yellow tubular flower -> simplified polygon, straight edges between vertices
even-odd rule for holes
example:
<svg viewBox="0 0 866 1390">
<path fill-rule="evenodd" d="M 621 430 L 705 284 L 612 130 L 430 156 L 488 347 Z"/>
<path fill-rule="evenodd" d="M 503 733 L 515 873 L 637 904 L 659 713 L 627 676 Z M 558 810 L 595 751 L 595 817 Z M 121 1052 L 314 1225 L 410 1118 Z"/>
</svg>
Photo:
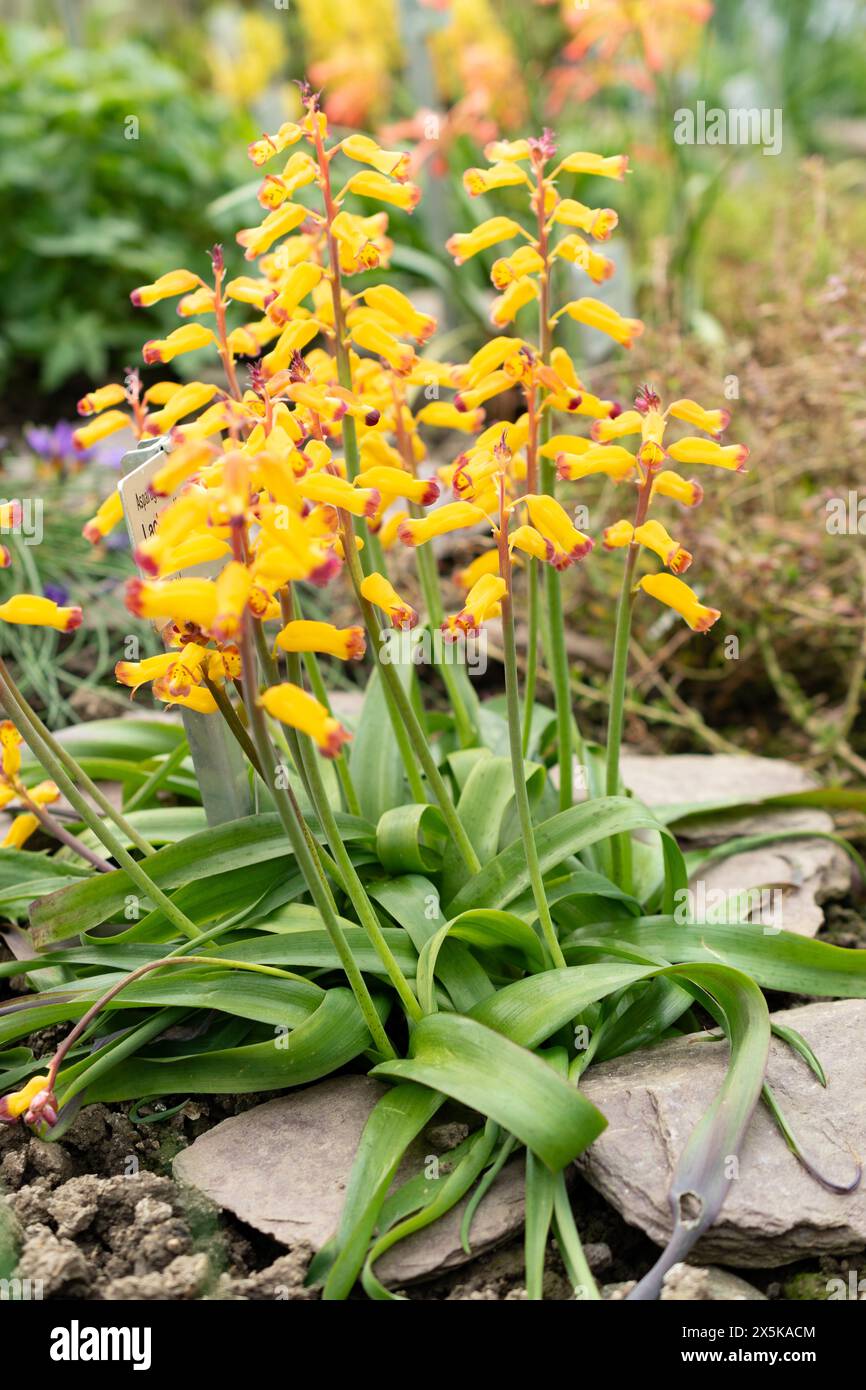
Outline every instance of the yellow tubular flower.
<svg viewBox="0 0 866 1390">
<path fill-rule="evenodd" d="M 728 425 L 730 421 L 730 413 L 723 409 L 707 410 L 692 400 L 685 398 L 673 402 L 668 408 L 668 413 L 671 417 L 681 420 L 694 427 L 713 435 L 719 435 Z"/>
<path fill-rule="evenodd" d="M 560 504 L 554 499 L 545 495 L 527 494 L 522 500 L 526 503 L 532 523 L 545 538 L 551 540 L 562 555 L 564 564 L 570 564 L 584 557 L 593 548 L 593 541 L 578 530 Z"/>
<path fill-rule="evenodd" d="M 595 420 L 591 428 L 592 438 L 599 443 L 605 443 L 625 436 L 638 434 L 642 433 L 643 418 L 637 410 L 628 410 L 613 418 Z"/>
<path fill-rule="evenodd" d="M 321 282 L 324 272 L 322 267 L 312 263 L 304 262 L 292 269 L 283 284 L 278 294 L 267 306 L 268 317 L 276 323 L 284 323 L 295 311 L 303 300 Z"/>
<path fill-rule="evenodd" d="M 166 433 L 182 418 L 210 402 L 217 393 L 216 385 L 199 382 L 189 382 L 177 391 L 163 409 L 150 415 L 147 422 L 147 433 L 157 435 Z"/>
<path fill-rule="evenodd" d="M 242 616 L 245 610 L 252 583 L 251 577 L 245 565 L 232 560 L 222 570 L 216 582 L 216 611 L 214 619 L 209 629 L 216 641 L 225 642 L 232 640 L 239 632 Z"/>
<path fill-rule="evenodd" d="M 360 588 L 361 596 L 388 615 L 394 627 L 406 629 L 415 627 L 418 620 L 418 614 L 409 604 L 404 601 L 386 578 L 377 571 L 364 578 Z"/>
<path fill-rule="evenodd" d="M 618 224 L 618 214 L 610 208 L 599 209 L 591 208 L 575 200 L 563 199 L 557 204 L 552 220 L 557 223 L 584 231 L 600 241 L 607 240 Z"/>
<path fill-rule="evenodd" d="M 695 592 L 681 580 L 672 575 L 660 572 L 656 574 L 643 576 L 638 586 L 657 600 L 671 608 L 682 616 L 692 630 L 705 633 L 718 619 L 721 615 L 720 611 L 701 604 Z"/>
<path fill-rule="evenodd" d="M 562 171 L 572 173 L 593 175 L 611 178 L 621 181 L 628 169 L 628 157 L 624 155 L 605 157 L 589 152 L 574 152 L 563 159 L 554 173 L 554 178 Z"/>
<path fill-rule="evenodd" d="M 499 557 L 497 549 L 493 549 L 480 554 L 464 568 L 455 573 L 454 578 L 457 584 L 468 591 L 472 588 L 483 575 L 498 574 L 499 568 Z"/>
<path fill-rule="evenodd" d="M 28 795 L 33 802 L 40 806 L 52 804 L 60 799 L 60 790 L 54 781 L 45 780 L 29 790 Z"/>
<path fill-rule="evenodd" d="M 15 725 L 9 720 L 0 721 L 0 756 L 2 756 L 2 774 L 5 779 L 14 779 L 18 775 L 21 763 L 21 748 L 23 740 Z"/>
<path fill-rule="evenodd" d="M 408 546 L 416 546 L 426 543 L 434 537 L 449 533 L 456 530 L 471 527 L 488 520 L 484 510 L 468 502 L 459 501 L 441 506 L 424 518 L 406 520 L 401 524 L 398 534 L 401 541 Z"/>
<path fill-rule="evenodd" d="M 177 308 L 178 315 L 182 317 L 190 317 L 215 312 L 216 302 L 214 291 L 204 287 L 185 296 L 179 301 Z"/>
<path fill-rule="evenodd" d="M 117 663 L 115 667 L 115 678 L 117 682 L 131 688 L 134 693 L 142 685 L 156 680 L 165 675 L 177 658 L 175 652 L 165 652 L 135 662 L 123 661 Z"/>
<path fill-rule="evenodd" d="M 490 314 L 491 322 L 497 327 L 503 327 L 512 322 L 520 310 L 528 304 L 539 298 L 539 288 L 534 280 L 526 277 L 511 283 L 502 295 L 498 296 L 493 303 Z"/>
<path fill-rule="evenodd" d="M 603 531 L 603 544 L 606 549 L 622 548 L 630 545 L 635 537 L 635 529 L 631 522 L 621 519 Z"/>
<path fill-rule="evenodd" d="M 508 538 L 510 550 L 517 549 L 545 563 L 553 563 L 556 553 L 556 548 L 552 541 L 543 537 L 533 526 L 525 525 L 513 529 Z"/>
<path fill-rule="evenodd" d="M 630 347 L 634 339 L 643 332 L 644 325 L 640 320 L 623 317 L 612 307 L 590 297 L 583 297 L 564 306 L 560 313 L 566 313 L 574 320 L 596 329 L 611 337 L 624 347 Z"/>
<path fill-rule="evenodd" d="M 362 296 L 366 305 L 371 309 L 393 320 L 396 330 L 422 343 L 426 342 L 436 330 L 436 321 L 432 316 L 420 313 L 406 296 L 392 287 L 385 285 L 379 285 L 362 291 Z"/>
<path fill-rule="evenodd" d="M 468 233 L 457 233 L 451 236 L 446 243 L 446 248 L 453 257 L 457 265 L 462 265 L 468 259 L 492 246 L 515 237 L 527 235 L 516 221 L 503 216 L 497 216 L 483 222 Z"/>
<path fill-rule="evenodd" d="M 350 335 L 356 345 L 381 357 L 399 374 L 405 375 L 412 370 L 416 360 L 416 354 L 411 345 L 402 343 L 382 325 L 371 318 L 360 319 L 353 317 L 350 328 Z"/>
<path fill-rule="evenodd" d="M 560 478 L 575 481 L 592 475 L 603 474 L 617 481 L 622 481 L 630 476 L 637 466 L 636 457 L 622 447 L 615 445 L 588 448 L 575 458 L 564 452 L 557 456 L 557 473 Z"/>
<path fill-rule="evenodd" d="M 325 756 L 334 757 L 338 755 L 342 746 L 351 736 L 339 722 L 331 716 L 327 708 L 297 685 L 290 683 L 283 683 L 262 692 L 261 704 L 271 716 L 311 737 Z"/>
<path fill-rule="evenodd" d="M 439 401 L 431 401 L 416 414 L 417 422 L 446 429 L 458 430 L 465 433 L 475 433 L 480 429 L 484 419 L 484 410 L 461 410 L 451 402 Z"/>
<path fill-rule="evenodd" d="M 73 432 L 73 442 L 76 449 L 80 451 L 88 449 L 101 440 L 122 429 L 130 427 L 130 419 L 124 412 L 116 410 L 108 410 L 98 416 L 86 425 L 80 427 Z"/>
<path fill-rule="evenodd" d="M 38 1075 L 33 1077 L 20 1089 L 7 1096 L 0 1098 L 0 1123 L 6 1123 L 13 1122 L 27 1113 L 32 1103 L 47 1087 L 49 1083 L 48 1075 Z"/>
<path fill-rule="evenodd" d="M 369 164 L 381 174 L 403 181 L 408 176 L 409 164 L 409 155 L 401 151 L 385 150 L 369 137 L 356 133 L 341 142 L 340 147 L 343 153 L 356 162 Z"/>
<path fill-rule="evenodd" d="M 361 488 L 372 489 L 393 498 L 399 497 L 427 506 L 436 501 L 440 492 L 438 483 L 432 479 L 417 479 L 403 469 L 386 466 L 374 466 L 364 470 L 357 475 L 356 482 Z"/>
<path fill-rule="evenodd" d="M 191 578 L 161 581 L 153 583 L 134 578 L 127 582 L 125 596 L 126 606 L 136 616 L 156 619 L 165 617 L 181 624 L 190 623 L 208 632 L 216 615 L 216 585 L 210 580 Z"/>
<path fill-rule="evenodd" d="M 463 175 L 463 185 L 469 195 L 475 197 L 495 189 L 518 185 L 531 186 L 527 173 L 518 167 L 515 162 L 502 161 L 486 169 L 478 168 L 468 168 Z"/>
<path fill-rule="evenodd" d="M 562 454 L 573 456 L 583 455 L 592 449 L 590 441 L 580 436 L 576 436 L 560 434 L 553 436 L 540 447 L 539 452 L 543 457 L 557 459 Z"/>
<path fill-rule="evenodd" d="M 520 139 L 515 141 L 501 140 L 493 141 L 484 147 L 484 157 L 491 161 L 513 160 L 518 161 L 530 159 L 532 151 L 529 141 L 525 139 Z"/>
<path fill-rule="evenodd" d="M 145 363 L 151 365 L 156 362 L 165 363 L 172 361 L 177 356 L 206 347 L 216 341 L 213 332 L 199 324 L 189 324 L 176 329 L 164 339 L 150 340 L 143 345 L 142 354 Z"/>
<path fill-rule="evenodd" d="M 383 550 L 387 552 L 392 549 L 397 542 L 398 538 L 399 527 L 409 514 L 404 510 L 397 510 L 389 515 L 382 524 L 378 532 L 379 543 Z"/>
<path fill-rule="evenodd" d="M 281 650 L 292 653 L 317 652 L 333 656 L 343 660 L 359 660 L 364 656 L 366 647 L 363 627 L 353 626 L 341 629 L 330 623 L 310 620 L 292 620 L 284 627 L 276 638 L 276 644 Z"/>
<path fill-rule="evenodd" d="M 692 555 L 677 542 L 673 540 L 662 525 L 657 520 L 649 520 L 634 530 L 634 540 L 656 553 L 667 567 L 675 574 L 683 573 L 692 563 Z"/>
<path fill-rule="evenodd" d="M 264 279 L 257 280 L 246 276 L 242 276 L 233 279 L 226 284 L 224 294 L 227 299 L 252 305 L 261 311 L 264 310 L 266 297 L 272 293 L 272 286 L 268 280 Z"/>
<path fill-rule="evenodd" d="M 94 544 L 108 534 L 123 518 L 123 506 L 119 491 L 115 489 L 100 506 L 94 516 L 84 525 L 82 533 L 85 539 Z"/>
<path fill-rule="evenodd" d="M 179 705 L 201 714 L 213 714 L 218 712 L 218 706 L 211 692 L 205 687 L 193 684 L 185 694 L 172 694 L 159 682 L 155 682 L 153 686 L 153 694 L 164 703 Z"/>
<path fill-rule="evenodd" d="M 352 175 L 338 196 L 338 203 L 349 193 L 388 203 L 410 214 L 420 201 L 421 189 L 410 182 L 396 182 L 381 173 L 373 171 L 365 171 Z"/>
<path fill-rule="evenodd" d="M 694 480 L 687 480 L 671 470 L 665 470 L 655 475 L 653 479 L 651 491 L 651 500 L 658 495 L 673 499 L 690 508 L 699 505 L 703 499 L 703 488 Z"/>
<path fill-rule="evenodd" d="M 288 147 L 298 142 L 302 137 L 304 132 L 301 126 L 294 122 L 286 122 L 281 126 L 279 131 L 273 135 L 264 134 L 261 138 L 248 146 L 248 154 L 253 163 L 260 166 Z"/>
<path fill-rule="evenodd" d="M 497 575 L 487 574 L 481 576 L 467 595 L 464 607 L 459 613 L 446 619 L 442 626 L 442 633 L 453 638 L 459 633 L 467 634 L 478 631 L 484 622 L 499 615 L 501 600 L 507 591 L 507 586 L 504 580 Z"/>
<path fill-rule="evenodd" d="M 34 813 L 26 812 L 15 817 L 2 843 L 2 848 L 6 849 L 10 848 L 21 849 L 26 842 L 39 827 L 40 821 Z"/>
<path fill-rule="evenodd" d="M 473 387 L 465 390 L 461 390 L 454 396 L 454 403 L 459 411 L 474 410 L 488 400 L 512 388 L 514 379 L 504 370 L 496 370 Z"/>
<path fill-rule="evenodd" d="M 345 479 L 326 473 L 307 473 L 297 480 L 298 493 L 307 500 L 333 506 L 360 517 L 374 515 L 380 503 L 380 494 L 373 489 L 356 488 Z"/>
<path fill-rule="evenodd" d="M 555 252 L 556 256 L 567 261 L 581 269 L 597 284 L 604 282 L 614 274 L 615 268 L 613 261 L 601 255 L 579 236 L 573 234 L 562 239 L 558 244 Z"/>
<path fill-rule="evenodd" d="M 49 627 L 62 632 L 69 632 L 79 627 L 82 621 L 82 609 L 76 606 L 60 606 L 53 601 L 41 596 L 18 594 L 0 605 L 0 620 L 12 624 L 31 626 Z"/>
<path fill-rule="evenodd" d="M 194 290 L 203 284 L 201 277 L 189 271 L 181 269 L 167 273 L 154 282 L 140 287 L 132 291 L 130 295 L 131 302 L 137 307 L 147 307 L 167 298 L 174 297 Z"/>
<path fill-rule="evenodd" d="M 268 249 L 276 240 L 293 232 L 310 215 L 308 209 L 302 205 L 288 202 L 268 214 L 259 226 L 242 229 L 236 235 L 236 240 L 245 250 L 245 259 L 250 260 L 255 259 Z"/>
<path fill-rule="evenodd" d="M 183 444 L 171 452 L 166 462 L 152 477 L 150 487 L 156 497 L 166 497 L 178 490 L 182 484 L 197 474 L 216 457 L 215 448 L 204 440 L 194 440 Z"/>
<path fill-rule="evenodd" d="M 108 407 L 124 403 L 127 398 L 126 389 L 120 384 L 109 384 L 85 395 L 77 404 L 78 415 L 86 416 L 102 412 Z"/>
<path fill-rule="evenodd" d="M 682 439 L 668 446 L 668 453 L 676 462 L 688 464 L 705 464 L 740 472 L 744 471 L 744 466 L 750 452 L 746 446 L 734 444 L 723 446 L 714 441 L 695 436 Z"/>
<path fill-rule="evenodd" d="M 491 281 L 498 290 L 505 290 L 509 284 L 527 275 L 538 275 L 544 268 L 544 261 L 535 248 L 529 244 L 520 248 L 511 255 L 497 260 L 491 270 Z"/>
</svg>

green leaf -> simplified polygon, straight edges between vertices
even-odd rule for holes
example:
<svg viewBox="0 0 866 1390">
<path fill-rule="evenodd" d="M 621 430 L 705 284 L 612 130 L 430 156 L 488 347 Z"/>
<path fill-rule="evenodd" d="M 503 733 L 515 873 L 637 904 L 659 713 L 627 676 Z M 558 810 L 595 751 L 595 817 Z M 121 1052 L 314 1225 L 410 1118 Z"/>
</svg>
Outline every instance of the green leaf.
<svg viewBox="0 0 866 1390">
<path fill-rule="evenodd" d="M 371 1074 L 419 1083 L 442 1092 L 495 1121 L 531 1148 L 553 1170 L 563 1167 L 587 1147 L 605 1127 L 605 1119 L 590 1102 L 535 1055 L 472 1018 L 460 1015 L 435 1014 L 422 1019 L 412 1032 L 409 1057 L 380 1064 Z"/>
<path fill-rule="evenodd" d="M 440 952 L 450 936 L 481 949 L 492 951 L 501 946 L 519 952 L 530 969 L 543 969 L 544 955 L 540 940 L 532 929 L 520 918 L 511 913 L 480 909 L 464 913 L 438 930 L 424 945 L 418 960 L 417 977 L 419 1000 L 425 1012 L 436 1012 L 434 980 L 436 975 Z"/>
<path fill-rule="evenodd" d="M 604 798 L 572 807 L 536 827 L 536 844 L 542 873 L 559 865 L 564 858 L 613 835 L 639 829 L 654 829 L 662 836 L 666 870 L 666 894 L 669 910 L 673 910 L 675 892 L 687 886 L 684 862 L 675 839 L 646 808 L 628 798 Z M 480 904 L 496 908 L 505 907 L 529 886 L 529 873 L 522 844 L 518 841 L 500 853 L 463 887 L 445 909 L 449 918 Z"/>
<path fill-rule="evenodd" d="M 448 839 L 446 826 L 439 809 L 430 804 L 407 804 L 385 811 L 379 819 L 376 832 L 376 851 L 383 868 L 393 874 L 434 872 L 439 868 Z"/>
</svg>

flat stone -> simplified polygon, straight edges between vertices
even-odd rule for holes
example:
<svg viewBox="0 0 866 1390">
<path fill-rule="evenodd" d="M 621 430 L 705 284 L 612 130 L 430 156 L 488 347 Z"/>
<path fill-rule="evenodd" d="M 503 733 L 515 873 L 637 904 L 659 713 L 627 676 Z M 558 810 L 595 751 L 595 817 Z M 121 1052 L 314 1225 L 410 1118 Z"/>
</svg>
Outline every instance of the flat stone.
<svg viewBox="0 0 866 1390">
<path fill-rule="evenodd" d="M 373 1107 L 388 1088 L 364 1076 L 337 1077 L 255 1107 L 214 1126 L 174 1159 L 174 1175 L 180 1183 L 200 1190 L 215 1204 L 234 1213 L 241 1220 L 291 1248 L 302 1243 L 318 1251 L 336 1231 L 342 1211 L 346 1186 L 364 1125 Z M 472 1226 L 472 1254 L 467 1256 L 460 1243 L 459 1232 L 465 1201 L 429 1228 L 398 1243 L 376 1265 L 377 1276 L 389 1285 L 400 1285 L 456 1268 L 521 1229 L 524 1215 L 522 1160 L 507 1164 L 478 1209 Z M 429 1136 L 422 1135 L 410 1146 L 397 1178 L 401 1182 L 421 1170 L 430 1156 L 438 1156 L 444 1167 L 448 1154 L 437 1154 Z"/>
<path fill-rule="evenodd" d="M 802 839 L 780 840 L 777 844 L 733 855 L 703 869 L 691 880 L 694 889 L 699 878 L 706 893 L 740 894 L 766 889 L 769 894 L 762 905 L 759 893 L 751 893 L 750 919 L 800 934 L 814 936 L 824 922 L 823 902 L 846 895 L 851 883 L 851 863 L 841 849 L 828 840 L 808 837 L 808 831 L 832 832 L 834 819 L 822 809 L 793 807 L 700 815 L 677 826 L 677 836 L 689 849 L 717 845 L 735 837 L 770 833 L 777 830 L 805 832 Z M 816 789 L 819 783 L 809 771 L 787 761 L 744 755 L 676 755 L 657 758 L 625 750 L 621 763 L 623 781 L 636 797 L 651 807 L 667 807 L 737 798 L 743 801 Z"/>
<path fill-rule="evenodd" d="M 604 1112 L 609 1126 L 578 1161 L 580 1171 L 626 1220 L 663 1246 L 673 1227 L 667 1195 L 674 1170 L 692 1129 L 707 1109 L 723 1080 L 728 1054 L 726 1043 L 706 1041 L 706 1035 L 691 1035 L 590 1068 L 581 1088 Z M 813 1179 L 787 1147 L 767 1109 L 758 1104 L 739 1158 L 739 1171 L 716 1222 L 694 1247 L 695 1260 L 747 1268 L 777 1267 L 806 1257 L 854 1252 L 866 1246 L 866 1183 L 847 1195 L 830 1191 Z M 850 1182 L 866 1149 L 866 1000 L 814 1003 L 775 1014 L 773 1019 L 797 1030 L 807 1039 L 827 1072 L 828 1086 L 823 1089 L 803 1059 L 776 1038 L 772 1040 L 768 1075 L 779 1104 L 810 1160 L 829 1181 Z"/>
</svg>

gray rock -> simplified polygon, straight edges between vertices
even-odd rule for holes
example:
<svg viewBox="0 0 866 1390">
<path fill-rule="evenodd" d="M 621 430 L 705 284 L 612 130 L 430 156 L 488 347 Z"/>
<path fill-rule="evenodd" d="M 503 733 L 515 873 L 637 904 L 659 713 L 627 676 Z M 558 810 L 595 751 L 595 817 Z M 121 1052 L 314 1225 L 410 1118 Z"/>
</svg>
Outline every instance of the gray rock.
<svg viewBox="0 0 866 1390">
<path fill-rule="evenodd" d="M 833 820 L 825 811 L 811 808 L 776 808 L 754 812 L 716 813 L 690 819 L 677 827 L 677 835 L 690 849 L 720 844 L 732 838 L 781 830 L 804 832 L 804 837 L 731 856 L 700 870 L 691 884 L 695 889 L 699 878 L 707 895 L 720 891 L 727 895 L 757 889 L 777 890 L 780 896 L 761 904 L 756 893 L 748 915 L 754 920 L 800 934 L 814 936 L 823 923 L 822 902 L 846 894 L 851 882 L 850 862 L 844 852 L 830 841 L 808 837 L 809 830 L 825 833 L 833 829 Z M 745 755 L 681 755 L 653 757 L 625 751 L 621 763 L 624 784 L 649 807 L 668 807 L 733 798 L 750 799 L 812 790 L 820 784 L 806 769 L 785 761 Z"/>
<path fill-rule="evenodd" d="M 577 1165 L 587 1179 L 628 1221 L 663 1246 L 671 1233 L 671 1218 L 667 1195 L 674 1170 L 692 1129 L 711 1102 L 724 1076 L 728 1046 L 693 1035 L 592 1067 L 581 1082 L 584 1093 L 602 1109 L 610 1124 Z M 866 1182 L 849 1195 L 830 1191 L 810 1176 L 785 1144 L 766 1108 L 758 1105 L 739 1159 L 739 1169 L 717 1221 L 695 1246 L 695 1259 L 747 1268 L 776 1267 L 807 1257 L 855 1252 L 866 1244 Z M 796 1029 L 807 1039 L 828 1073 L 825 1091 L 802 1059 L 781 1041 L 772 1040 L 768 1076 L 781 1108 L 809 1158 L 827 1179 L 843 1184 L 851 1181 L 866 1147 L 866 1000 L 815 1003 L 775 1014 L 773 1019 Z"/>
<path fill-rule="evenodd" d="M 665 1276 L 660 1297 L 660 1301 L 766 1301 L 766 1296 L 744 1280 L 728 1271 L 715 1267 L 702 1267 L 677 1262 Z"/>
<path fill-rule="evenodd" d="M 255 1107 L 212 1128 L 173 1160 L 176 1180 L 203 1192 L 210 1200 L 289 1247 L 304 1244 L 318 1251 L 335 1232 L 341 1215 L 346 1185 L 360 1137 L 369 1113 L 386 1088 L 370 1078 L 345 1075 Z M 394 1246 L 375 1267 L 378 1277 L 392 1286 L 424 1278 L 465 1263 L 468 1258 L 460 1245 L 459 1229 L 463 1211 L 462 1203 L 443 1219 Z M 478 1209 L 472 1228 L 472 1256 L 483 1252 L 521 1228 L 523 1220 L 522 1160 L 507 1165 Z M 433 1145 L 424 1135 L 410 1147 L 398 1178 L 404 1179 L 423 1166 Z"/>
</svg>

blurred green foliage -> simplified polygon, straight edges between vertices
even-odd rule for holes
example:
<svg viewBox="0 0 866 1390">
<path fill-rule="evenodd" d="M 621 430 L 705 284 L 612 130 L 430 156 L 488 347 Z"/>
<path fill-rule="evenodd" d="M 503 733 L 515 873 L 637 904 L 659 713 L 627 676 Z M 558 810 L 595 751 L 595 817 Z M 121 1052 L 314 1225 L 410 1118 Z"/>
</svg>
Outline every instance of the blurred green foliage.
<svg viewBox="0 0 866 1390">
<path fill-rule="evenodd" d="M 138 358 L 142 330 L 128 299 L 129 289 L 193 258 L 197 265 L 216 235 L 206 210 L 209 202 L 246 174 L 243 130 L 238 117 L 145 46 L 127 41 L 101 49 L 71 48 L 56 32 L 14 25 L 0 34 L 0 215 L 4 231 L 0 249 L 0 298 L 4 308 L 0 339 L 0 379 L 7 382 L 36 369 L 42 390 L 52 391 L 77 374 L 99 381 L 111 364 Z"/>
</svg>

